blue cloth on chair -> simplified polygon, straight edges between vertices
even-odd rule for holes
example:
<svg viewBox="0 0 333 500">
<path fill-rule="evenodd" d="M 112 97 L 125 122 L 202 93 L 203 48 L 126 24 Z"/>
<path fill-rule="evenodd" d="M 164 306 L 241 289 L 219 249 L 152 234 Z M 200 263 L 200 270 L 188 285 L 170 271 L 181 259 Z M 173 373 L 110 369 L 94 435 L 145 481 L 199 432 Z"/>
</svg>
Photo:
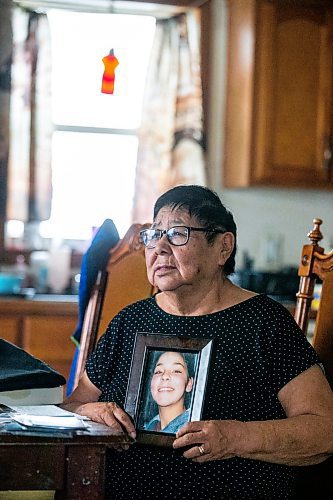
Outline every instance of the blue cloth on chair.
<svg viewBox="0 0 333 500">
<path fill-rule="evenodd" d="M 81 270 L 79 290 L 79 307 L 78 322 L 75 331 L 71 337 L 77 347 L 75 352 L 67 385 L 67 395 L 72 393 L 77 360 L 85 312 L 89 301 L 92 290 L 97 278 L 98 272 L 106 267 L 110 249 L 116 245 L 120 238 L 115 225 L 111 219 L 106 219 L 98 230 L 92 241 L 91 245 L 83 256 L 81 266 Z"/>
</svg>

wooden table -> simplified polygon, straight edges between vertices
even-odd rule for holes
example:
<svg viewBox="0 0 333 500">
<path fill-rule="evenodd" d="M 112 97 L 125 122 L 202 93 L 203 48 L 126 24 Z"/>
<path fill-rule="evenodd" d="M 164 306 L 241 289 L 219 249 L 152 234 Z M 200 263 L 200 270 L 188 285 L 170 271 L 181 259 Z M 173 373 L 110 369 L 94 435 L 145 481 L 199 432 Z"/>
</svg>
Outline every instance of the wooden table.
<svg viewBox="0 0 333 500">
<path fill-rule="evenodd" d="M 130 437 L 123 435 L 115 435 L 111 429 L 101 424 L 91 423 L 89 433 L 81 431 L 73 435 L 52 432 L 47 435 L 40 433 L 20 431 L 10 434 L 0 432 L 0 490 L 56 490 L 55 499 L 78 500 L 102 500 L 104 496 L 105 464 L 106 449 L 116 443 L 128 443 L 132 441 Z"/>
</svg>

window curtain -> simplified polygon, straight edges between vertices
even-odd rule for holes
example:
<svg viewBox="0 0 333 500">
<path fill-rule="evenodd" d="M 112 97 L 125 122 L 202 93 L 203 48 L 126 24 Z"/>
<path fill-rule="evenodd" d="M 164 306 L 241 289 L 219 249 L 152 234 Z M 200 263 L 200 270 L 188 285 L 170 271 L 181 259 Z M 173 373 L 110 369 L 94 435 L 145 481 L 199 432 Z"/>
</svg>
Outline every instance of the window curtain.
<svg viewBox="0 0 333 500">
<path fill-rule="evenodd" d="M 11 83 L 10 118 L 10 141 L 8 170 L 7 199 L 7 219 L 14 219 L 26 222 L 48 220 L 50 213 L 52 196 L 51 155 L 52 126 L 51 105 L 51 49 L 49 27 L 46 15 L 25 11 L 19 8 L 14 8 L 12 20 L 13 24 L 13 57 Z"/>
<path fill-rule="evenodd" d="M 9 146 L 9 118 L 10 96 L 11 65 L 12 61 L 12 32 L 10 18 L 11 20 L 11 5 L 9 1 L 4 0 L 0 5 L 0 218 L 4 220 L 5 218 L 6 206 L 5 202 L 6 198 L 6 182 L 8 158 Z M 0 233 L 0 243 L 2 240 L 2 236 Z"/>
<path fill-rule="evenodd" d="M 206 174 L 204 149 L 202 93 L 200 59 L 200 21 L 198 11 L 190 11 L 165 20 L 157 20 L 155 36 L 148 71 L 142 111 L 142 122 L 139 132 L 139 141 L 133 209 L 133 222 L 143 222 L 151 220 L 153 204 L 158 196 L 166 190 L 177 185 L 194 183 L 206 185 Z"/>
</svg>

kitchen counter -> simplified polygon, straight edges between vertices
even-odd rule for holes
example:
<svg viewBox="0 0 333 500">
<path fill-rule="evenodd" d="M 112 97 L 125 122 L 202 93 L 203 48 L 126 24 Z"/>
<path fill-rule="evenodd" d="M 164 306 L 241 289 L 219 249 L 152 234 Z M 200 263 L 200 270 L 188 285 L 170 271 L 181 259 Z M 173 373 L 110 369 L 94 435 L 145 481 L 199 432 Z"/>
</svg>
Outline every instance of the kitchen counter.
<svg viewBox="0 0 333 500">
<path fill-rule="evenodd" d="M 50 310 L 55 311 L 59 310 L 64 311 L 69 311 L 78 310 L 78 295 L 63 295 L 41 294 L 36 294 L 30 296 L 0 295 L 0 313 L 7 307 L 11 310 L 16 307 L 19 311 L 34 310 L 42 310 L 46 307 Z"/>
</svg>

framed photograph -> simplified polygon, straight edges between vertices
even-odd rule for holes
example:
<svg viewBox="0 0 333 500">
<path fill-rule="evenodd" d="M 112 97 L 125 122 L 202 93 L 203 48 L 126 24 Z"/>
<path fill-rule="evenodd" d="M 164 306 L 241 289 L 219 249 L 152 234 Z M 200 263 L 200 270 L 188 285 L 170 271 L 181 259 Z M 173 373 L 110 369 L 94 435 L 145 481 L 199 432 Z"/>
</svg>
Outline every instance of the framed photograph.
<svg viewBox="0 0 333 500">
<path fill-rule="evenodd" d="M 187 422 L 201 420 L 213 340 L 209 339 L 185 338 L 155 334 L 140 333 L 137 337 L 133 357 L 125 404 L 125 410 L 133 419 L 137 432 L 137 442 L 162 446 L 171 446 L 177 430 Z"/>
</svg>

